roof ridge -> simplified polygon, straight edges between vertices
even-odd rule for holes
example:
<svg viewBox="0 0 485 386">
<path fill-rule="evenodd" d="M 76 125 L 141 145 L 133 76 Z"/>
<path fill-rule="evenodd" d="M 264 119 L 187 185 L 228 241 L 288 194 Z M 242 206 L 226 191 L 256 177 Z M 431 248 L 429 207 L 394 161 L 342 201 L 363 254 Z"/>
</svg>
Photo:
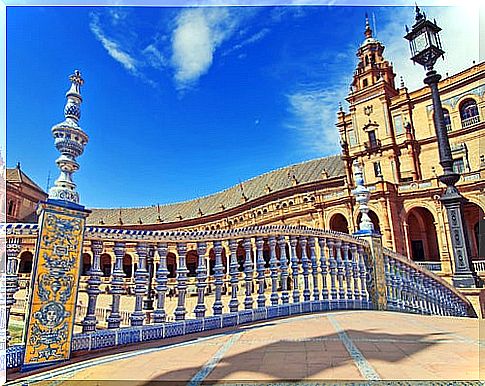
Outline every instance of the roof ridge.
<svg viewBox="0 0 485 386">
<path fill-rule="evenodd" d="M 237 188 L 240 184 L 236 184 L 222 190 L 211 193 L 206 195 L 200 196 L 193 198 L 187 200 L 161 204 L 154 204 L 147 206 L 136 206 L 113 208 L 100 208 L 90 207 L 90 209 L 101 210 L 118 210 L 143 209 L 147 209 L 161 207 L 159 208 L 191 203 L 203 199 L 227 192 L 232 189 Z M 250 178 L 246 180 L 241 182 L 243 185 L 250 182 L 273 173 L 290 168 L 308 163 L 331 158 L 340 157 L 340 154 L 335 154 L 327 156 L 312 159 L 289 165 L 274 169 Z"/>
</svg>

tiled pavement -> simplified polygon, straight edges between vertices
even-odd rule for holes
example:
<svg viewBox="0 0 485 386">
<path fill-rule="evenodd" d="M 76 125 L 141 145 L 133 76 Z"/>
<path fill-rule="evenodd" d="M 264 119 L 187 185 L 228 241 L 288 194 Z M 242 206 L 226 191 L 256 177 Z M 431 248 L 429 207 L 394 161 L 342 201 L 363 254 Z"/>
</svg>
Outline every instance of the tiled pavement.
<svg viewBox="0 0 485 386">
<path fill-rule="evenodd" d="M 422 316 L 387 312 L 363 311 L 348 311 L 308 315 L 269 321 L 233 329 L 207 336 L 192 336 L 190 341 L 111 355 L 88 360 L 15 381 L 19 385 L 26 381 L 31 385 L 149 385 L 151 381 L 177 381 L 181 384 L 248 383 L 255 381 L 261 384 L 280 381 L 307 381 L 317 383 L 323 380 L 345 380 L 363 383 L 370 380 L 429 380 L 433 381 L 446 380 L 479 380 L 485 369 L 485 362 L 479 363 L 480 351 L 484 354 L 485 343 L 480 343 L 478 319 Z"/>
</svg>

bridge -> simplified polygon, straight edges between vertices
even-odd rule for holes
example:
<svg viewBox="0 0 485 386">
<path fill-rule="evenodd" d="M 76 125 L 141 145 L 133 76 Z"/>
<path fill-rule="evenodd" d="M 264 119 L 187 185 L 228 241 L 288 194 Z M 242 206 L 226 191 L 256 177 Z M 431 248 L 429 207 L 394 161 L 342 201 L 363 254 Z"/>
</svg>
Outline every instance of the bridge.
<svg viewBox="0 0 485 386">
<path fill-rule="evenodd" d="M 361 216 L 359 230 L 354 235 L 300 226 L 257 226 L 225 230 L 189 231 L 132 230 L 85 225 L 89 211 L 79 204 L 79 196 L 71 176 L 79 167 L 76 160 L 89 139 L 79 126 L 82 78 L 78 70 L 70 78 L 72 85 L 66 96 L 65 121 L 52 127 L 56 145 L 61 154 L 57 161 L 61 173 L 46 202 L 41 202 L 39 224 L 1 224 L 0 228 L 6 240 L 7 271 L 0 276 L 6 285 L 6 315 L 2 320 L 8 328 L 12 313 L 23 300 L 25 320 L 23 337 L 17 341 L 7 332 L 6 364 L 9 379 L 20 382 L 34 382 L 66 376 L 73 381 L 112 374 L 114 366 L 120 373 L 144 377 L 142 384 L 152 379 L 191 380 L 194 385 L 207 380 L 247 379 L 254 365 L 259 380 L 278 379 L 346 378 L 370 380 L 389 377 L 396 370 L 386 366 L 413 354 L 418 368 L 424 357 L 420 354 L 445 357 L 435 369 L 429 368 L 421 376 L 435 378 L 434 371 L 445 363 L 451 349 L 463 343 L 462 354 L 454 363 L 477 357 L 478 339 L 471 328 L 477 325 L 476 314 L 469 300 L 448 282 L 403 256 L 383 247 L 381 235 L 374 230 L 367 205 L 370 194 L 364 183 L 361 166 L 354 164 L 355 195 Z M 28 293 L 20 295 L 19 260 L 27 245 L 35 251 Z M 127 253 L 137 256 L 133 294 L 128 294 L 123 261 Z M 150 372 L 147 363 L 166 360 L 165 355 L 177 359 L 158 373 Z M 90 265 L 86 289 L 79 282 L 81 263 L 87 253 Z M 103 280 L 102 260 L 115 261 L 107 282 Z M 327 372 L 329 363 L 349 371 L 330 376 Z M 474 379 L 478 374 L 471 369 L 463 379 Z M 86 296 L 87 306 L 79 303 Z M 190 255 L 192 273 L 187 264 Z M 169 268 L 176 271 L 173 279 Z"/>
</svg>

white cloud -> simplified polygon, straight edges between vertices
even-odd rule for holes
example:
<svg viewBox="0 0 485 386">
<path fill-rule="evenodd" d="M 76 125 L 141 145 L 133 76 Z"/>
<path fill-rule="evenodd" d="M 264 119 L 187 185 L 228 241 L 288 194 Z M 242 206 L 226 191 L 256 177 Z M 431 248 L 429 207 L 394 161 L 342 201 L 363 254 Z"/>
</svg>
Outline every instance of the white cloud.
<svg viewBox="0 0 485 386">
<path fill-rule="evenodd" d="M 120 63 L 129 71 L 135 74 L 137 73 L 137 61 L 120 47 L 118 43 L 108 38 L 101 28 L 98 15 L 94 14 L 93 13 L 90 24 L 90 28 L 93 33 L 96 37 L 101 43 L 111 57 Z"/>
<path fill-rule="evenodd" d="M 248 38 L 235 45 L 234 46 L 223 53 L 224 56 L 241 49 L 248 45 L 252 44 L 264 38 L 270 31 L 270 29 L 265 27 Z"/>
<path fill-rule="evenodd" d="M 207 72 L 212 64 L 215 50 L 226 40 L 233 34 L 239 22 L 237 15 L 226 8 L 201 8 L 197 9 L 190 9 L 182 11 L 177 19 L 177 26 L 173 32 L 172 41 L 172 64 L 175 70 L 175 79 L 179 87 L 183 89 L 195 83 L 199 78 Z"/>
<path fill-rule="evenodd" d="M 335 127 L 336 117 L 336 113 L 338 109 L 338 102 L 345 98 L 347 91 L 347 82 L 342 82 L 330 88 L 317 85 L 309 85 L 301 87 L 297 92 L 287 95 L 289 106 L 289 111 L 293 115 L 293 119 L 287 123 L 287 127 L 298 131 L 301 142 L 300 151 L 312 154 L 318 154 L 322 155 L 335 153 L 339 151 L 339 136 Z"/>
<path fill-rule="evenodd" d="M 443 29 L 440 36 L 445 53 L 445 60 L 439 59 L 435 68 L 443 77 L 457 73 L 471 66 L 473 61 L 479 62 L 479 5 L 468 4 L 460 7 L 439 7 L 423 8 L 428 18 L 432 20 L 435 18 L 438 25 Z M 378 39 L 387 47 L 383 55 L 394 64 L 394 72 L 403 77 L 407 88 L 413 90 L 425 86 L 423 82 L 425 71 L 420 65 L 414 65 L 410 59 L 409 43 L 403 37 L 405 33 L 404 23 L 410 27 L 414 22 L 414 9 L 410 7 L 404 7 L 395 9 L 396 13 L 393 17 L 393 21 L 383 26 L 378 33 Z M 379 31 L 379 23 L 377 19 L 377 26 Z"/>
</svg>

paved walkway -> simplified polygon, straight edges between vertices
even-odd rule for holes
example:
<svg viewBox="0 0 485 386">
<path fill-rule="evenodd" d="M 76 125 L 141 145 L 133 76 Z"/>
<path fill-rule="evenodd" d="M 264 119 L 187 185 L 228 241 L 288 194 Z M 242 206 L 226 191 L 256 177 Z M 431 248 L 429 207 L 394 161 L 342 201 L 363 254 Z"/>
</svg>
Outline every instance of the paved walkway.
<svg viewBox="0 0 485 386">
<path fill-rule="evenodd" d="M 361 382 L 368 380 L 476 380 L 485 374 L 484 343 L 480 343 L 478 319 L 422 316 L 387 312 L 361 311 L 345 311 L 301 316 L 264 322 L 232 329 L 206 336 L 191 336 L 184 342 L 120 353 L 88 360 L 18 380 L 11 384 L 22 384 L 27 381 L 29 385 L 149 385 L 151 381 L 172 381 L 194 385 L 200 384 L 257 382 L 261 383 L 304 380 L 317 383 L 323 380 L 343 380 Z"/>
</svg>

